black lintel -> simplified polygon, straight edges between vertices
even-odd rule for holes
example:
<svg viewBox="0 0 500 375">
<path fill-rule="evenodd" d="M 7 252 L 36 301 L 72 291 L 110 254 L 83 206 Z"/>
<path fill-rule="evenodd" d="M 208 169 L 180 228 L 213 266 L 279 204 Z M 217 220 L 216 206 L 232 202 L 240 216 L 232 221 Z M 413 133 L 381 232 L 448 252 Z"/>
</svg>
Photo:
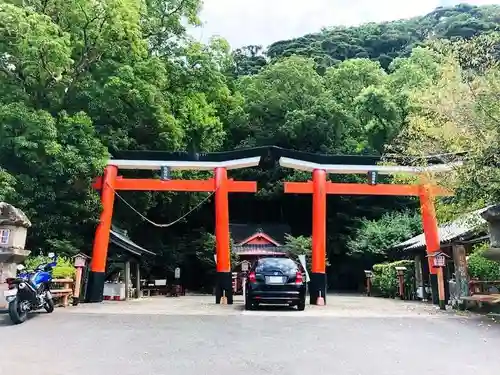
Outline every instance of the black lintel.
<svg viewBox="0 0 500 375">
<path fill-rule="evenodd" d="M 279 158 L 284 157 L 320 164 L 370 165 L 375 165 L 379 162 L 385 160 L 390 160 L 380 155 L 349 155 L 327 154 L 320 154 L 282 148 L 275 146 L 263 146 L 254 148 L 236 149 L 231 151 L 217 152 L 200 152 L 196 153 L 182 152 L 155 151 L 133 150 L 121 150 L 114 153 L 112 159 L 137 160 L 154 160 L 177 161 L 197 161 L 218 162 L 255 157 L 260 157 L 268 162 L 278 162 Z M 396 162 L 400 165 L 404 165 L 408 163 L 408 157 L 391 157 L 390 162 Z M 443 158 L 436 157 L 427 157 L 427 164 L 443 164 Z"/>
</svg>

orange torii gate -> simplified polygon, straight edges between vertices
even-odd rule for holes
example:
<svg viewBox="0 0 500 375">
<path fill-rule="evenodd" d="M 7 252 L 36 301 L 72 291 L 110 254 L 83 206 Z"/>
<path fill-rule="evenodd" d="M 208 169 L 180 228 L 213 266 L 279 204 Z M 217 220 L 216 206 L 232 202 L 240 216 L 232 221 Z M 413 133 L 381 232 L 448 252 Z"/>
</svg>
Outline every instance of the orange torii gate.
<svg viewBox="0 0 500 375">
<path fill-rule="evenodd" d="M 168 154 L 159 152 L 132 152 L 123 152 L 125 156 L 146 155 L 147 159 L 111 159 L 108 163 L 103 176 L 96 180 L 92 187 L 101 191 L 102 210 L 99 224 L 96 230 L 91 261 L 87 298 L 87 302 L 101 302 L 103 298 L 103 292 L 109 240 L 115 195 L 115 191 L 172 191 L 195 192 L 214 192 L 215 197 L 216 263 L 217 272 L 216 303 L 220 303 L 221 297 L 225 294 L 230 305 L 233 301 L 232 292 L 232 277 L 230 259 L 230 246 L 228 193 L 239 192 L 256 192 L 258 183 L 251 181 L 235 181 L 227 178 L 227 170 L 257 166 L 260 161 L 260 156 L 220 161 L 188 160 L 161 160 L 162 156 L 167 159 Z M 118 169 L 133 170 L 206 170 L 214 170 L 214 177 L 206 180 L 185 180 L 155 179 L 151 178 L 143 179 L 124 178 L 118 175 Z"/>
<path fill-rule="evenodd" d="M 433 199 L 437 196 L 447 196 L 452 195 L 448 190 L 428 184 L 412 185 L 377 184 L 377 174 L 422 174 L 426 172 L 447 172 L 454 166 L 450 164 L 442 164 L 424 168 L 401 166 L 364 165 L 324 164 L 319 164 L 291 158 L 282 157 L 279 164 L 284 167 L 308 171 L 312 172 L 312 181 L 304 182 L 284 182 L 285 193 L 300 194 L 312 194 L 313 198 L 312 207 L 312 272 L 309 290 L 311 304 L 317 304 L 318 297 L 326 298 L 326 198 L 327 194 L 346 195 L 378 195 L 401 196 L 416 196 L 420 198 L 421 213 L 431 276 L 431 282 L 436 282 L 437 277 L 440 307 L 444 309 L 445 297 L 442 269 L 434 267 L 432 256 L 440 250 L 440 243 Z M 370 180 L 369 184 L 351 183 L 334 183 L 327 180 L 327 173 L 338 174 L 368 174 Z"/>
</svg>

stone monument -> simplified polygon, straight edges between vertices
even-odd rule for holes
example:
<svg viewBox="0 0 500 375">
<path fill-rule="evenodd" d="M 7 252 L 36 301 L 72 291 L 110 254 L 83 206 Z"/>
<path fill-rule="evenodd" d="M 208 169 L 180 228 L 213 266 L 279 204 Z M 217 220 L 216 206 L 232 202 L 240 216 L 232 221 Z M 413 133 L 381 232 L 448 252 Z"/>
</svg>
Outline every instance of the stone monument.
<svg viewBox="0 0 500 375">
<path fill-rule="evenodd" d="M 6 278 L 15 277 L 17 264 L 22 263 L 30 253 L 25 247 L 27 232 L 27 228 L 31 227 L 31 223 L 24 212 L 9 204 L 4 202 L 0 202 L 0 308 L 5 307 L 5 301 L 3 298 L 3 290 L 6 289 Z"/>
<path fill-rule="evenodd" d="M 490 236 L 490 248 L 486 250 L 482 255 L 486 258 L 500 263 L 500 204 L 488 207 L 484 212 L 480 213 L 484 220 L 486 220 L 488 224 L 488 228 Z"/>
</svg>

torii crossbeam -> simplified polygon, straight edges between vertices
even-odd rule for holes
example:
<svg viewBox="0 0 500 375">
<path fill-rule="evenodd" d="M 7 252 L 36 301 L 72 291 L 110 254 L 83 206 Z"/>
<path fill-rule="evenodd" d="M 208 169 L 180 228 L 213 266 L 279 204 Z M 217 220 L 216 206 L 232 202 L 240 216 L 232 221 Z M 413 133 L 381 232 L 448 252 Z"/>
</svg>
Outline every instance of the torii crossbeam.
<svg viewBox="0 0 500 375">
<path fill-rule="evenodd" d="M 186 161 L 164 160 L 111 159 L 108 163 L 103 177 L 98 178 L 92 186 L 96 189 L 101 190 L 102 210 L 100 221 L 95 234 L 87 298 L 88 302 L 101 302 L 103 298 L 103 292 L 109 239 L 115 195 L 115 191 L 173 191 L 196 192 L 215 192 L 216 230 L 216 266 L 217 270 L 216 303 L 220 303 L 221 297 L 225 295 L 229 304 L 233 304 L 231 267 L 230 260 L 229 211 L 228 204 L 228 193 L 257 192 L 257 183 L 252 181 L 235 181 L 227 178 L 227 170 L 250 167 L 258 165 L 260 161 L 260 156 L 254 157 L 221 161 L 208 161 L 190 160 Z M 171 170 L 214 170 L 214 177 L 206 180 L 181 180 L 135 179 L 118 176 L 118 169 L 141 170 L 157 170 L 167 166 Z M 133 151 L 127 154 L 133 156 Z"/>
</svg>

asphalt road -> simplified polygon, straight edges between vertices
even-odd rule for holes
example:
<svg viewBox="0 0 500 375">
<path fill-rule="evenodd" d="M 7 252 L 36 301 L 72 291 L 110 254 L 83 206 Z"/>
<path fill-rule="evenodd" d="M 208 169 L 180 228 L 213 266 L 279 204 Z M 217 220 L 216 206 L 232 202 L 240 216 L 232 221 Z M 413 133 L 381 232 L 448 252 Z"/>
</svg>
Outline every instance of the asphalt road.
<svg viewBox="0 0 500 375">
<path fill-rule="evenodd" d="M 123 303 L 92 305 L 57 310 L 52 314 L 38 313 L 21 326 L 13 326 L 0 316 L 0 335 L 3 344 L 0 353 L 0 374 L 73 375 L 127 374 L 184 375 L 294 374 L 307 375 L 317 374 L 362 375 L 419 375 L 432 373 L 447 374 L 470 373 L 485 375 L 499 374 L 500 326 L 488 320 L 475 317 L 458 317 L 452 314 L 441 314 L 430 308 L 414 304 L 396 303 L 392 301 L 338 296 L 330 299 L 327 307 L 307 307 L 305 312 L 271 309 L 246 313 L 240 306 L 214 306 L 206 299 L 190 297 Z"/>
</svg>

